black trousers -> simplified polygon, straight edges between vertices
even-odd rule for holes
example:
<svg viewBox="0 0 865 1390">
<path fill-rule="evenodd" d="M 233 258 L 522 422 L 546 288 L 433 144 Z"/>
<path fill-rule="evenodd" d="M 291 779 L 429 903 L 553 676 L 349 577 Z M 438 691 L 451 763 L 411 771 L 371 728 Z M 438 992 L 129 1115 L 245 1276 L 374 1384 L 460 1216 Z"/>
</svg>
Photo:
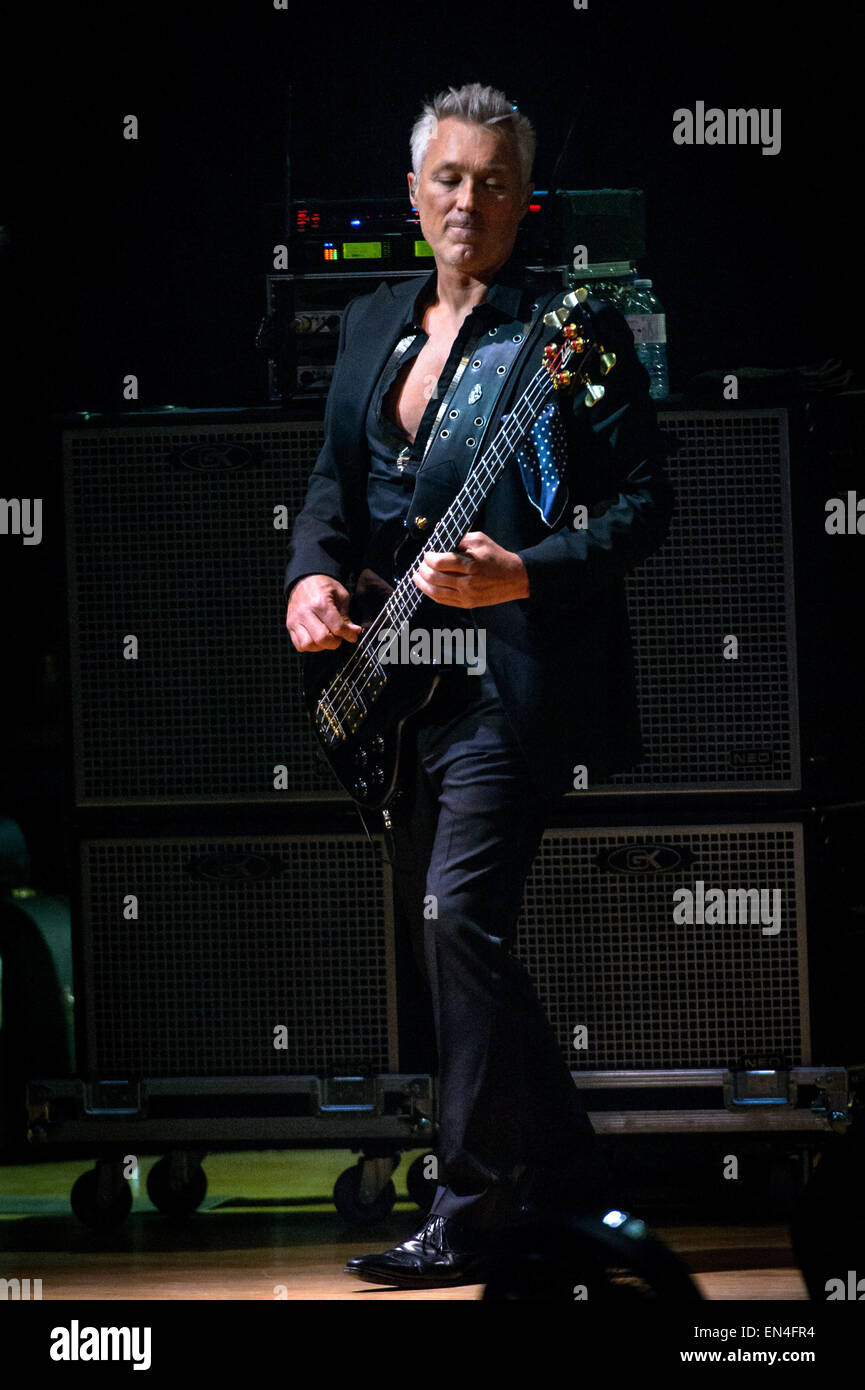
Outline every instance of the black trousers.
<svg viewBox="0 0 865 1390">
<path fill-rule="evenodd" d="M 439 1063 L 438 1187 L 431 1215 L 453 1216 L 478 1227 L 498 1225 L 516 1179 L 527 1169 L 576 1176 L 595 1148 L 594 1132 L 527 971 L 512 953 L 527 878 L 552 806 L 560 799 L 562 788 L 540 790 L 515 739 L 491 676 L 447 671 L 445 695 L 439 693 L 416 735 L 414 766 L 405 794 L 394 806 L 391 851 L 396 892 L 431 993 Z"/>
</svg>

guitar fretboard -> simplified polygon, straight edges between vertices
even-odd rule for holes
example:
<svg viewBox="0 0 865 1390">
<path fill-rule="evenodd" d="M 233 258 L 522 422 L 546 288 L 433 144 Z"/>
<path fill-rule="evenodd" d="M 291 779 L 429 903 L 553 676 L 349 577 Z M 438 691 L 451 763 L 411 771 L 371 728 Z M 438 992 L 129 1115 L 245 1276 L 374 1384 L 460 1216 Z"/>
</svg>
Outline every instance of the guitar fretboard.
<svg viewBox="0 0 865 1390">
<path fill-rule="evenodd" d="M 387 682 L 387 674 L 378 656 L 382 633 L 398 631 L 412 617 L 425 597 L 412 580 L 427 553 L 454 551 L 474 521 L 509 460 L 526 439 L 539 413 L 553 392 L 550 369 L 561 370 L 574 349 L 565 340 L 554 363 L 540 367 L 512 412 L 502 423 L 488 447 L 473 466 L 467 478 L 410 567 L 400 579 L 379 614 L 360 639 L 350 657 L 327 690 L 322 693 L 316 707 L 316 722 L 321 737 L 330 745 L 353 734 Z"/>
</svg>

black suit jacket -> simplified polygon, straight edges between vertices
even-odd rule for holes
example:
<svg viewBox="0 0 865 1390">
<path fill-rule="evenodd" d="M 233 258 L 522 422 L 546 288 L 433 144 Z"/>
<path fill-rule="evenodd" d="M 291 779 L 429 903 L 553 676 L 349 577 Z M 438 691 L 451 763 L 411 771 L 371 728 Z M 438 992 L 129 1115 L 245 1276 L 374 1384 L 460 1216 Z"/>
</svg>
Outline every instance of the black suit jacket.
<svg viewBox="0 0 865 1390">
<path fill-rule="evenodd" d="M 476 624 L 486 629 L 486 659 L 516 733 L 541 784 L 567 790 L 577 762 L 587 766 L 589 789 L 611 773 L 632 767 L 642 754 L 631 641 L 623 584 L 624 576 L 663 542 L 672 512 L 672 492 L 661 462 L 666 449 L 648 393 L 648 378 L 635 353 L 632 336 L 623 317 L 607 302 L 589 299 L 586 306 L 603 345 L 618 355 L 602 401 L 588 410 L 580 389 L 563 410 L 568 437 L 570 503 L 561 525 L 552 531 L 529 501 L 517 466 L 507 468 L 473 526 L 523 558 L 530 584 L 530 597 L 474 610 Z M 434 282 L 435 272 L 425 280 L 414 279 L 353 299 L 342 319 L 338 359 L 326 407 L 324 444 L 311 477 L 305 504 L 295 523 L 284 592 L 305 574 L 327 574 L 351 588 L 368 542 L 366 415 L 378 377 L 420 290 Z M 498 276 L 496 296 L 503 315 L 538 322 L 498 404 L 499 417 L 520 397 L 539 366 L 542 345 L 554 332 L 542 324 L 542 312 L 561 303 L 561 293 L 540 292 L 530 276 L 511 261 Z M 458 461 L 432 449 L 417 478 L 409 515 L 439 516 L 465 479 Z M 572 527 L 573 505 L 587 505 L 590 517 L 586 530 Z M 441 606 L 441 627 L 453 627 L 457 610 Z"/>
</svg>

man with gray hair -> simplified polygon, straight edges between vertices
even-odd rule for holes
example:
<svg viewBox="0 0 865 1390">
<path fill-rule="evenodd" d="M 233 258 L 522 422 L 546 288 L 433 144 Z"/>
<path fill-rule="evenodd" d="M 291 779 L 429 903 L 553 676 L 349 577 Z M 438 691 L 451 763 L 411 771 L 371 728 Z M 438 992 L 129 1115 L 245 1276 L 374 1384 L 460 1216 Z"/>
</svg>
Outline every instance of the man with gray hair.
<svg viewBox="0 0 865 1390">
<path fill-rule="evenodd" d="M 447 667 L 432 702 L 411 725 L 409 774 L 393 807 L 388 837 L 396 892 L 430 987 L 438 1055 L 439 1095 L 438 1188 L 428 1219 L 415 1236 L 386 1252 L 349 1260 L 348 1271 L 371 1281 L 415 1288 L 483 1281 L 490 1238 L 526 1213 L 590 1209 L 604 1199 L 592 1128 L 529 975 L 512 953 L 525 882 L 550 814 L 582 764 L 594 784 L 638 761 L 641 749 L 623 577 L 663 541 L 673 509 L 648 382 L 625 322 L 613 307 L 591 298 L 583 307 L 593 333 L 618 358 L 603 400 L 590 411 L 581 393 L 545 410 L 533 454 L 512 458 L 454 551 L 426 553 L 413 578 L 418 590 L 440 608 L 442 624 L 484 625 L 487 662 L 482 676 Z M 343 315 L 338 359 L 328 402 L 324 443 L 295 526 L 285 584 L 288 630 L 297 651 L 316 652 L 356 642 L 363 629 L 349 614 L 352 584 L 366 567 L 384 573 L 394 531 L 420 531 L 449 505 L 499 424 L 525 392 L 552 332 L 542 316 L 561 303 L 513 255 L 518 226 L 528 209 L 535 139 L 531 124 L 502 93 L 476 83 L 440 94 L 425 107 L 412 132 L 408 192 L 436 261 L 432 275 L 354 299 Z M 580 530 L 570 523 L 578 503 L 590 518 Z"/>
</svg>

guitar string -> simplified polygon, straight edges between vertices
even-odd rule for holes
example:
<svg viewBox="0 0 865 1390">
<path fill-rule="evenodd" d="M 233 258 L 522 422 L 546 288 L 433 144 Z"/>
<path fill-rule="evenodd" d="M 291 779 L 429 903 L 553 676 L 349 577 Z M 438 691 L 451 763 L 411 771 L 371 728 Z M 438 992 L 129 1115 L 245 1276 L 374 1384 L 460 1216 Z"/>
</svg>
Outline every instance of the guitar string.
<svg viewBox="0 0 865 1390">
<path fill-rule="evenodd" d="M 341 723 L 344 716 L 359 708 L 367 712 L 359 681 L 367 681 L 376 669 L 383 674 L 381 665 L 372 649 L 372 639 L 379 633 L 385 622 L 396 618 L 397 629 L 419 606 L 424 596 L 410 581 L 426 554 L 439 542 L 451 549 L 464 533 L 470 514 L 465 512 L 461 494 L 468 489 L 466 500 L 476 513 L 478 498 L 470 495 L 478 483 L 493 482 L 495 469 L 501 470 L 515 448 L 528 433 L 535 418 L 536 401 L 532 399 L 538 386 L 549 389 L 551 368 L 556 372 L 573 351 L 567 339 L 555 357 L 539 369 L 517 406 L 493 442 L 489 458 L 485 455 L 472 472 L 447 511 L 457 508 L 448 526 L 446 515 L 437 525 L 425 550 L 405 573 L 383 609 L 364 634 L 365 649 L 353 653 L 319 701 L 326 700 L 331 712 Z M 527 409 L 530 415 L 527 423 L 518 419 Z M 500 458 L 500 443 L 507 446 L 507 453 Z M 452 534 L 451 527 L 455 521 L 457 530 Z M 485 500 L 482 487 L 480 501 Z"/>
<path fill-rule="evenodd" d="M 401 579 L 384 608 L 364 634 L 364 649 L 354 652 L 338 674 L 325 696 L 332 712 L 340 719 L 351 710 L 352 703 L 366 709 L 358 681 L 373 677 L 376 671 L 383 673 L 374 639 L 383 632 L 397 631 L 419 606 L 424 596 L 411 581 L 423 560 L 422 555 L 417 557 Z M 450 521 L 443 517 L 434 530 L 424 553 L 434 549 L 450 549 L 465 531 L 467 515 L 464 509 L 464 500 L 471 508 L 477 501 L 477 491 L 483 496 L 483 485 L 493 480 L 495 472 L 502 460 L 491 455 L 479 463 L 460 491 L 468 493 L 463 501 L 458 494 L 449 507 Z M 457 527 L 456 534 L 451 533 L 455 522 Z"/>
<path fill-rule="evenodd" d="M 538 385 L 549 386 L 549 376 L 545 368 L 541 368 L 527 390 L 522 400 L 494 443 L 489 458 L 485 457 L 471 474 L 449 509 L 450 516 L 443 518 L 436 528 L 424 553 L 440 545 L 451 549 L 465 532 L 472 510 L 476 514 L 479 498 L 483 502 L 485 484 L 495 481 L 495 474 L 531 426 L 536 402 L 532 398 Z M 422 562 L 421 554 L 403 577 L 382 612 L 364 635 L 365 650 L 355 653 L 345 665 L 326 694 L 332 712 L 340 719 L 351 707 L 367 709 L 357 681 L 370 678 L 377 669 L 381 673 L 381 664 L 372 650 L 372 640 L 383 628 L 386 620 L 399 628 L 418 607 L 424 596 L 410 581 Z M 527 409 L 531 410 L 528 422 L 520 421 L 520 415 Z M 500 455 L 500 445 L 507 445 L 505 460 Z"/>
<path fill-rule="evenodd" d="M 367 682 L 376 670 L 384 674 L 373 647 L 373 641 L 388 621 L 388 631 L 395 626 L 396 632 L 419 606 L 424 596 L 411 581 L 423 561 L 424 555 L 441 543 L 444 549 L 453 549 L 484 498 L 484 485 L 496 480 L 494 474 L 501 471 L 510 456 L 528 434 L 536 416 L 536 407 L 540 402 L 534 399 L 538 386 L 543 388 L 542 396 L 550 388 L 551 372 L 557 372 L 574 351 L 566 339 L 558 353 L 539 369 L 520 401 L 494 440 L 488 455 L 479 460 L 434 531 L 424 552 L 418 556 L 402 577 L 382 610 L 372 622 L 362 638 L 364 650 L 355 650 L 319 700 L 326 701 L 330 711 L 342 725 L 343 717 L 353 709 L 367 712 L 360 681 Z M 527 422 L 520 419 L 527 411 L 529 415 Z M 501 447 L 506 447 L 506 454 L 501 455 Z"/>
</svg>

